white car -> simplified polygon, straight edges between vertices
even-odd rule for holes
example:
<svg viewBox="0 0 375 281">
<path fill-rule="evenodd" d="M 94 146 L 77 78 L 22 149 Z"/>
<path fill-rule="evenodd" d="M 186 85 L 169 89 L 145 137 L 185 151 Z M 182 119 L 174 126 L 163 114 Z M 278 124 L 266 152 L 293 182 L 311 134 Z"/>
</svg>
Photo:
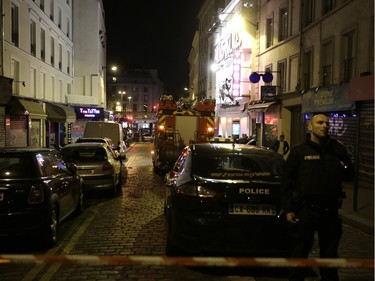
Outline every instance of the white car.
<svg viewBox="0 0 375 281">
<path fill-rule="evenodd" d="M 83 180 L 84 190 L 107 190 L 111 191 L 113 195 L 117 195 L 121 187 L 122 178 L 120 161 L 113 156 L 112 150 L 106 143 L 92 142 L 68 144 L 61 149 L 61 153 L 65 162 L 74 164 L 77 168 L 77 172 Z"/>
</svg>

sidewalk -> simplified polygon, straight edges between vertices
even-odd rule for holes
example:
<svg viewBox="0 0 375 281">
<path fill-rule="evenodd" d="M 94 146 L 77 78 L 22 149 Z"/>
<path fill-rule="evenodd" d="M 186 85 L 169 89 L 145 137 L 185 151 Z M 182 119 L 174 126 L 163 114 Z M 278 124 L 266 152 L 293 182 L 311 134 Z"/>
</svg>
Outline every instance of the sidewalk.
<svg viewBox="0 0 375 281">
<path fill-rule="evenodd" d="M 373 189 L 359 188 L 356 195 L 354 193 L 354 188 L 352 183 L 343 183 L 343 190 L 345 191 L 347 198 L 345 198 L 340 212 L 342 216 L 343 222 L 356 228 L 370 235 L 374 235 L 374 193 Z M 354 211 L 354 205 L 356 205 L 356 211 Z"/>
<path fill-rule="evenodd" d="M 350 212 L 346 210 L 342 209 L 340 211 L 342 217 L 343 223 L 353 226 L 353 227 L 373 236 L 374 234 L 374 220 L 371 219 L 365 216 L 355 212 Z"/>
</svg>

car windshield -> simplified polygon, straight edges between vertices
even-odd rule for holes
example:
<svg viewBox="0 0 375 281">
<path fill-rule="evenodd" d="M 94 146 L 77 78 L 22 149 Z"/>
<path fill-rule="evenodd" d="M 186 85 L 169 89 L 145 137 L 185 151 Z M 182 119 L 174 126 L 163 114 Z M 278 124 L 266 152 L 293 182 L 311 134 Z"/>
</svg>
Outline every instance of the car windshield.
<svg viewBox="0 0 375 281">
<path fill-rule="evenodd" d="M 75 147 L 73 148 L 64 148 L 61 152 L 65 161 L 69 163 L 82 162 L 94 162 L 103 161 L 107 160 L 107 155 L 105 149 L 102 147 L 86 147 L 78 148 L 80 147 Z"/>
<path fill-rule="evenodd" d="M 282 160 L 272 155 L 268 155 L 257 153 L 249 154 L 232 153 L 228 154 L 214 155 L 209 156 L 209 155 L 202 157 L 196 157 L 193 163 L 193 173 L 200 176 L 204 177 L 222 179 L 251 178 L 278 177 L 282 175 L 283 164 Z"/>
<path fill-rule="evenodd" d="M 0 179 L 18 178 L 18 179 L 35 177 L 35 171 L 32 157 L 30 157 L 30 154 L 25 154 L 19 153 L 15 154 L 0 154 Z"/>
</svg>

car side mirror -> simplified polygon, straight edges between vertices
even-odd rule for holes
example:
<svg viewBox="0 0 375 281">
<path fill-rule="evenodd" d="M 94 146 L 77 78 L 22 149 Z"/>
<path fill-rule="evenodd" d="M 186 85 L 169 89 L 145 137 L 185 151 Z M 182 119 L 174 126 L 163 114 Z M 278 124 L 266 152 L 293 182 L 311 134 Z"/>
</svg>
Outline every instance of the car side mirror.
<svg viewBox="0 0 375 281">
<path fill-rule="evenodd" d="M 70 172 L 74 175 L 78 174 L 77 173 L 77 166 L 73 163 L 70 163 L 66 164 L 66 166 L 69 172 Z"/>
</svg>

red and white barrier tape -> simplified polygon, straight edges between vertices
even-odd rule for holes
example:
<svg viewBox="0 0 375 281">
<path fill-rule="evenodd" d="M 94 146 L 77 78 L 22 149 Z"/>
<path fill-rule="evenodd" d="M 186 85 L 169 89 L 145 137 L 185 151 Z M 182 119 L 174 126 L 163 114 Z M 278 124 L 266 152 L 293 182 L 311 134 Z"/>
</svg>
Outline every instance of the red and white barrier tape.
<svg viewBox="0 0 375 281">
<path fill-rule="evenodd" d="M 242 266 L 247 267 L 322 267 L 345 268 L 374 268 L 374 259 L 346 258 L 331 259 L 323 258 L 295 259 L 297 258 L 256 258 L 234 257 L 174 257 L 152 256 L 96 256 L 74 255 L 18 255 L 6 254 L 0 256 L 0 264 L 9 263 L 42 263 L 51 264 L 55 263 L 66 264 L 112 265 L 156 265 L 173 266 L 177 265 L 182 266 L 191 266 L 198 267 L 202 266 L 219 267 L 238 267 Z"/>
</svg>

